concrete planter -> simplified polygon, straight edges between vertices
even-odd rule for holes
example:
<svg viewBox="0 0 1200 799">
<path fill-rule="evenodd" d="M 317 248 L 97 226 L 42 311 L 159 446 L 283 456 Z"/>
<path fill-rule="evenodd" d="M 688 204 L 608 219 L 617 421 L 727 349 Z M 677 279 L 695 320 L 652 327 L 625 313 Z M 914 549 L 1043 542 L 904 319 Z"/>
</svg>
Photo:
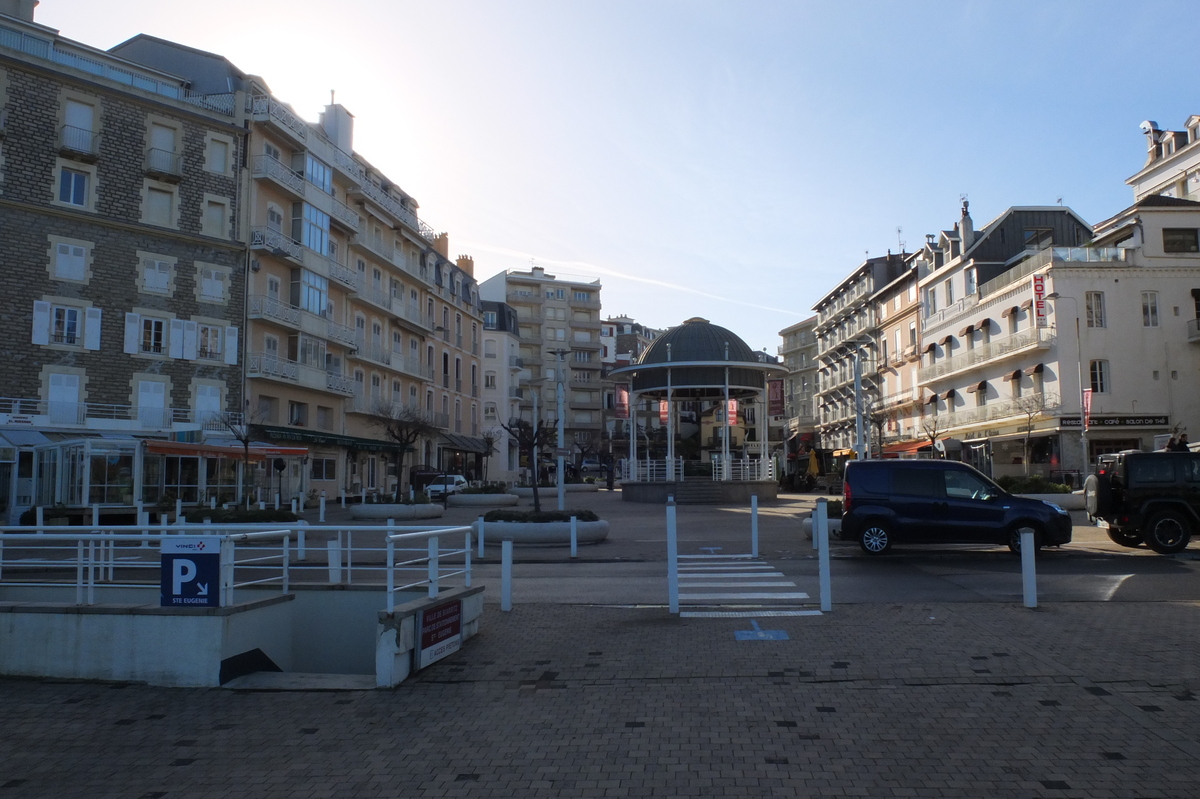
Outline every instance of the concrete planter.
<svg viewBox="0 0 1200 799">
<path fill-rule="evenodd" d="M 549 522 L 537 523 L 515 522 L 485 522 L 484 545 L 499 545 L 504 539 L 510 539 L 517 544 L 568 545 L 570 541 L 570 522 Z M 606 539 L 609 531 L 609 522 L 603 520 L 594 522 L 577 522 L 576 526 L 577 544 L 591 544 L 598 543 Z M 478 536 L 478 522 L 474 522 L 472 528 Z"/>
<path fill-rule="evenodd" d="M 384 520 L 388 519 L 403 520 L 438 518 L 442 516 L 444 512 L 443 506 L 436 504 L 417 504 L 413 505 L 395 504 L 384 504 L 359 504 L 351 506 L 351 518 L 357 520 Z"/>
<path fill-rule="evenodd" d="M 503 493 L 505 494 L 452 494 L 449 498 L 449 507 L 493 507 L 514 506 L 518 504 L 520 498 L 514 494 Z"/>
<path fill-rule="evenodd" d="M 566 484 L 564 487 L 565 493 L 587 493 L 598 492 L 600 488 L 600 484 L 592 483 L 594 484 L 581 483 L 583 484 Z M 515 487 L 509 490 L 514 494 L 520 497 L 533 497 L 533 487 Z M 548 487 L 539 487 L 539 495 L 542 497 L 552 497 L 557 495 L 557 488 L 553 486 Z"/>
</svg>

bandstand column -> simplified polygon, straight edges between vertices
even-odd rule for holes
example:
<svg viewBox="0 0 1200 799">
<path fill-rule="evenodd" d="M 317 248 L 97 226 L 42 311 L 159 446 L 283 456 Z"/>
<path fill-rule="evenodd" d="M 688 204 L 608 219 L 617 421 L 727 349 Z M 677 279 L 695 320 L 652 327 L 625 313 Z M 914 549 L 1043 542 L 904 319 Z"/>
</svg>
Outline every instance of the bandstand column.
<svg viewBox="0 0 1200 799">
<path fill-rule="evenodd" d="M 629 407 L 629 436 L 630 440 L 629 455 L 629 480 L 637 482 L 637 446 L 636 442 L 637 436 L 637 394 L 633 392 L 631 387 Z"/>
<path fill-rule="evenodd" d="M 760 445 L 759 472 L 758 479 L 766 479 L 766 471 L 765 466 L 768 456 L 767 427 L 766 420 L 768 409 L 768 390 L 765 384 L 766 382 L 764 378 L 764 388 L 759 395 L 759 399 L 761 406 L 759 416 L 757 420 L 758 432 L 758 437 Z"/>
</svg>

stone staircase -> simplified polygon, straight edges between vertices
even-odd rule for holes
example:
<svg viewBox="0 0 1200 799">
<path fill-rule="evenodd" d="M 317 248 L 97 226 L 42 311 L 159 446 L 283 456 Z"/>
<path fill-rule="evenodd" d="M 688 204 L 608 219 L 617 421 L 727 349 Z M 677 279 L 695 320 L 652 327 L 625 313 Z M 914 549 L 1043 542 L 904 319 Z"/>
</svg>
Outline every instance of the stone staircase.
<svg viewBox="0 0 1200 799">
<path fill-rule="evenodd" d="M 675 498 L 676 504 L 722 504 L 722 497 L 720 485 L 710 480 L 696 480 L 678 483 Z"/>
</svg>

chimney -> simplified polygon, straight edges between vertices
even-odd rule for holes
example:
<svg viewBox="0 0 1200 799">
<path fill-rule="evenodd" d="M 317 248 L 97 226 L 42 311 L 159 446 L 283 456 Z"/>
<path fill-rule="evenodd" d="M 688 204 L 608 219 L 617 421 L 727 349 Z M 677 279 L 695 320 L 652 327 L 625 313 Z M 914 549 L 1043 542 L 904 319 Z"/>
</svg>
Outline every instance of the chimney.
<svg viewBox="0 0 1200 799">
<path fill-rule="evenodd" d="M 0 0 L 0 15 L 12 17 L 31 23 L 34 21 L 34 9 L 38 4 L 38 0 Z"/>
<path fill-rule="evenodd" d="M 331 104 L 326 106 L 324 111 L 320 115 L 320 124 L 324 132 L 331 142 L 341 150 L 348 154 L 353 152 L 353 115 L 343 106 L 339 104 Z"/>
<path fill-rule="evenodd" d="M 444 232 L 437 235 L 435 239 L 432 242 L 433 249 L 437 252 L 444 258 L 449 259 L 448 238 L 448 234 Z"/>
<path fill-rule="evenodd" d="M 962 217 L 960 223 L 960 236 L 962 243 L 962 249 L 964 252 L 972 246 L 974 241 L 973 221 L 969 214 L 969 201 L 963 198 L 962 205 Z"/>
<path fill-rule="evenodd" d="M 533 266 L 531 271 L 533 277 L 538 278 L 545 278 L 545 271 L 543 267 L 537 266 Z"/>
<path fill-rule="evenodd" d="M 474 268 L 473 257 L 469 255 L 461 255 L 457 257 L 456 262 L 459 269 L 474 278 Z"/>
</svg>

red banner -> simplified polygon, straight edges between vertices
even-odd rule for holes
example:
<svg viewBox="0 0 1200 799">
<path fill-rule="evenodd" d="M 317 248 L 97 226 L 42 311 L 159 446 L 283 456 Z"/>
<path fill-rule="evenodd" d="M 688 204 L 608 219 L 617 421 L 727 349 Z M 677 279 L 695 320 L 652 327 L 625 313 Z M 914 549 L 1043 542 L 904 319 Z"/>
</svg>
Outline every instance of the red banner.
<svg viewBox="0 0 1200 799">
<path fill-rule="evenodd" d="M 660 400 L 659 407 L 659 416 L 660 422 L 664 425 L 668 425 L 670 420 L 669 415 L 669 403 L 665 400 Z"/>
<path fill-rule="evenodd" d="M 770 416 L 781 416 L 785 414 L 784 393 L 784 381 L 780 379 L 767 380 L 768 394 L 768 403 L 769 407 L 768 412 Z"/>
<path fill-rule="evenodd" d="M 1083 389 L 1083 429 L 1085 433 L 1089 429 L 1091 412 L 1093 390 L 1091 388 Z"/>
<path fill-rule="evenodd" d="M 619 383 L 614 386 L 614 418 L 619 419 L 629 419 L 630 401 L 630 384 Z"/>
<path fill-rule="evenodd" d="M 727 424 L 732 425 L 736 425 L 738 422 L 738 400 L 728 400 L 728 409 Z"/>
</svg>

